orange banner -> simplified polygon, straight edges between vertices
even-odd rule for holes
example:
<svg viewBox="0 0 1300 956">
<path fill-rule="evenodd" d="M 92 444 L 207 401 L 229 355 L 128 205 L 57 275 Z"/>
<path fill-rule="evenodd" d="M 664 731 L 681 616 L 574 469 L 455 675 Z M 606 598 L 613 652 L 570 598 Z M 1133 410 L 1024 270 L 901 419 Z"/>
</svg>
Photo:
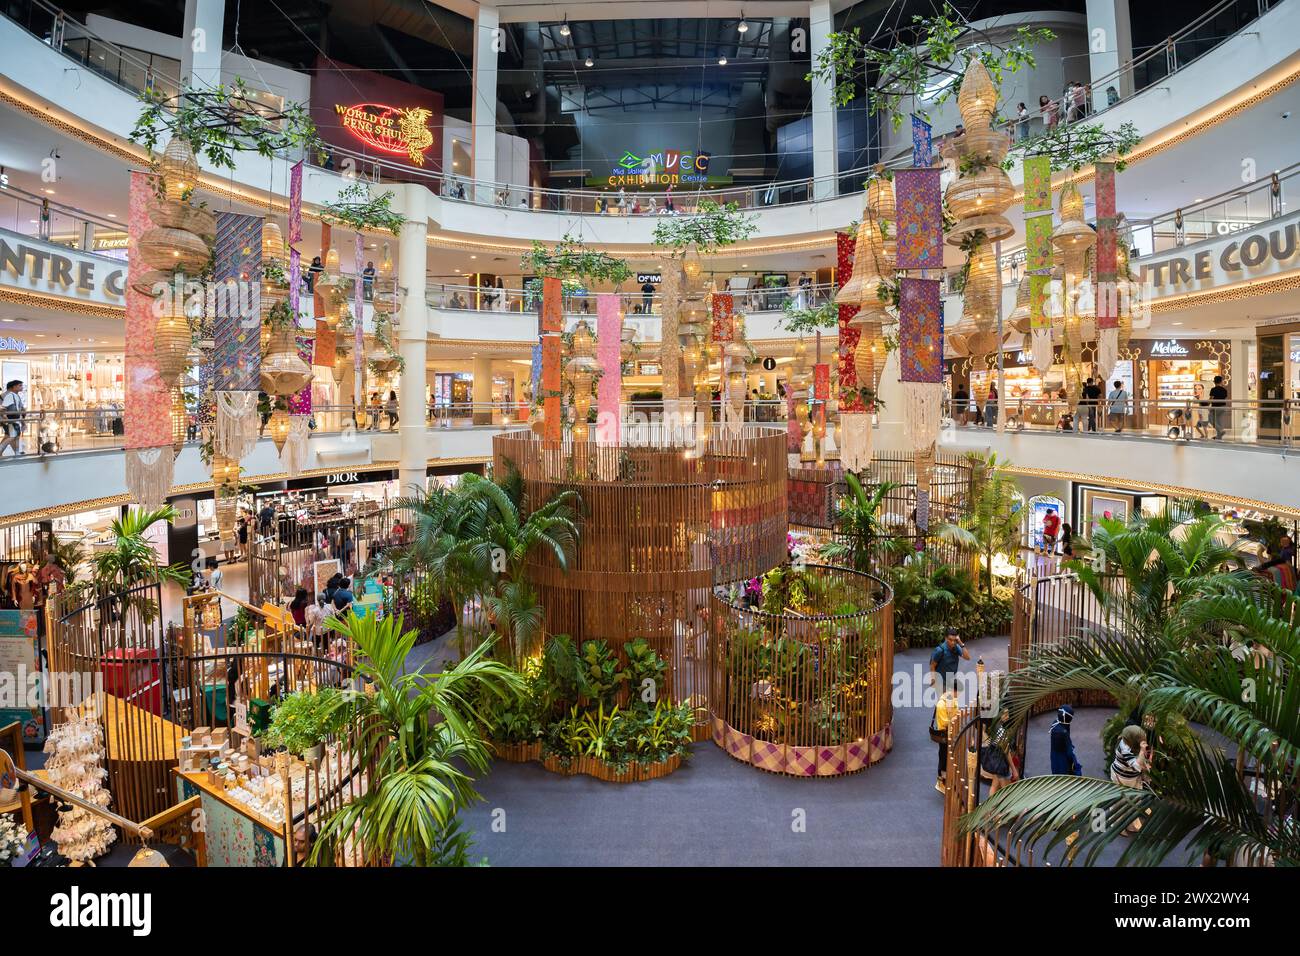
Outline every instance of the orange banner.
<svg viewBox="0 0 1300 956">
<path fill-rule="evenodd" d="M 563 331 L 562 283 L 560 279 L 546 276 L 543 280 L 541 327 L 542 332 L 552 332 L 559 333 Z"/>
<path fill-rule="evenodd" d="M 560 367 L 561 341 L 559 335 L 545 335 L 542 339 L 542 374 L 543 414 L 544 427 L 543 438 L 546 443 L 560 444 L 562 437 L 561 388 L 561 372 Z"/>
<path fill-rule="evenodd" d="M 317 319 L 315 324 L 316 330 L 314 351 L 312 365 L 332 368 L 336 359 L 336 333 L 325 321 Z"/>
</svg>

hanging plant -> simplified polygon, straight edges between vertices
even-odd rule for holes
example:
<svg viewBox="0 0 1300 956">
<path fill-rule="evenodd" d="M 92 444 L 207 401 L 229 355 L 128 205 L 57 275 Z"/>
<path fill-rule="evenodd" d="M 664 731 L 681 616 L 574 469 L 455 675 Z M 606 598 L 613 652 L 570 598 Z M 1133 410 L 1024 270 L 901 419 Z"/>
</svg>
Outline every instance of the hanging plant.
<svg viewBox="0 0 1300 956">
<path fill-rule="evenodd" d="M 579 281 L 584 288 L 603 282 L 607 282 L 617 287 L 633 274 L 626 261 L 588 248 L 582 240 L 567 234 L 550 250 L 542 242 L 534 241 L 531 250 L 520 257 L 522 270 L 541 277 L 548 277 Z"/>
<path fill-rule="evenodd" d="M 392 341 L 391 335 L 392 331 L 391 319 L 385 315 L 377 314 L 375 318 L 374 329 L 374 337 L 376 342 L 396 364 L 396 369 L 399 373 L 405 370 L 405 363 Z M 372 371 L 378 371 L 372 362 L 370 366 Z"/>
<path fill-rule="evenodd" d="M 757 216 L 740 213 L 738 203 L 719 204 L 711 200 L 701 200 L 696 214 L 664 217 L 656 224 L 651 243 L 681 257 L 692 250 L 698 255 L 706 255 L 751 237 L 757 229 Z"/>
<path fill-rule="evenodd" d="M 818 54 L 807 79 L 833 83 L 836 103 L 843 107 L 859 97 L 865 86 L 867 114 L 887 116 L 896 131 L 911 112 L 903 109 L 904 102 L 924 101 L 938 107 L 959 93 L 963 74 L 972 58 L 981 60 L 996 85 L 1000 85 L 1003 77 L 1037 65 L 1032 49 L 1038 44 L 1057 38 L 1051 30 L 1019 27 L 1008 42 L 996 43 L 983 31 L 972 28 L 958 11 L 948 3 L 933 17 L 913 16 L 910 23 L 863 38 L 861 28 L 828 33 L 828 45 Z M 928 120 L 926 110 L 916 111 Z"/>
<path fill-rule="evenodd" d="M 342 189 L 335 201 L 322 205 L 321 221 L 334 225 L 342 225 L 357 231 L 370 231 L 385 230 L 399 237 L 401 229 L 406 221 L 405 217 L 390 207 L 395 193 L 388 191 L 372 197 L 369 185 L 360 181 L 355 181 Z"/>
<path fill-rule="evenodd" d="M 1116 171 L 1122 171 L 1128 166 L 1123 158 L 1141 143 L 1142 137 L 1133 123 L 1126 122 L 1114 130 L 1108 130 L 1101 123 L 1058 125 L 1046 130 L 1043 134 L 1017 145 L 1016 149 L 1026 156 L 1049 156 L 1052 172 L 1076 172 L 1110 155 L 1117 156 Z M 1013 162 L 1009 156 L 1007 163 Z"/>
<path fill-rule="evenodd" d="M 821 329 L 837 328 L 840 307 L 831 299 L 813 308 L 798 308 L 795 304 L 796 300 L 792 298 L 785 303 L 784 312 L 785 317 L 780 322 L 784 329 L 798 335 L 811 333 Z"/>
<path fill-rule="evenodd" d="M 146 89 L 140 96 L 144 106 L 129 136 L 131 141 L 145 147 L 153 160 L 159 142 L 176 138 L 188 144 L 195 155 L 205 158 L 214 168 L 234 170 L 236 153 L 250 152 L 269 158 L 289 152 L 320 150 L 323 145 L 305 107 L 297 103 L 287 104 L 282 110 L 271 110 L 251 99 L 249 89 L 240 77 L 231 85 L 199 90 L 184 84 L 177 93 L 169 94 L 155 88 Z"/>
</svg>

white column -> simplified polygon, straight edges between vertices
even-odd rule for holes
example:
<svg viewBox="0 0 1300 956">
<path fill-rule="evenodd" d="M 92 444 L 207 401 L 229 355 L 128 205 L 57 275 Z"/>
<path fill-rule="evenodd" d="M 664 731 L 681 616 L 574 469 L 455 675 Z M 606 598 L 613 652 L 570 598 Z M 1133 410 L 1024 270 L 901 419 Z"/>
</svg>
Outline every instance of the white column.
<svg viewBox="0 0 1300 956">
<path fill-rule="evenodd" d="M 1113 74 L 1132 60 L 1132 45 L 1129 0 L 1086 0 L 1090 77 L 1093 85 L 1092 98 L 1094 110 L 1106 106 L 1106 87 L 1114 85 L 1121 98 L 1133 92 L 1132 71 L 1127 69 L 1118 79 Z"/>
<path fill-rule="evenodd" d="M 411 184 L 397 187 L 406 221 L 401 230 L 397 270 L 398 284 L 403 290 L 397 330 L 398 348 L 404 364 L 399 387 L 399 488 L 402 495 L 424 493 L 429 443 L 426 424 L 427 358 L 427 320 L 426 305 L 427 233 L 428 219 L 426 201 L 429 191 L 422 185 Z"/>
<path fill-rule="evenodd" d="M 473 58 L 472 95 L 472 174 L 475 181 L 475 199 L 483 203 L 491 203 L 493 199 L 493 184 L 497 181 L 496 146 L 497 62 L 501 46 L 498 10 L 493 6 L 479 5 L 477 17 Z M 537 91 L 535 95 L 544 95 L 544 91 Z"/>
<path fill-rule="evenodd" d="M 195 89 L 212 89 L 221 84 L 221 63 L 225 7 L 225 0 L 186 0 L 184 14 L 184 32 L 182 43 L 181 79 Z"/>
<path fill-rule="evenodd" d="M 835 183 L 833 179 L 837 166 L 836 122 L 834 100 L 834 81 L 830 78 L 813 78 L 811 92 L 814 195 L 818 200 L 835 196 Z M 829 0 L 814 0 L 810 6 L 809 43 L 811 62 L 815 65 L 820 53 L 829 46 L 828 35 L 833 29 L 833 16 Z"/>
</svg>

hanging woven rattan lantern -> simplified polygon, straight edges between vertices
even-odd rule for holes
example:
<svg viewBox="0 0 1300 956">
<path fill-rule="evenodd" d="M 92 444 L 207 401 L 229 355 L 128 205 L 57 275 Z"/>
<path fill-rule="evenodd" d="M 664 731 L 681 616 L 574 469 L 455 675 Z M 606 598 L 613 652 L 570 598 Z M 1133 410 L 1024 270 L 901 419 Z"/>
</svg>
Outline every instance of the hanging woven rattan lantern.
<svg viewBox="0 0 1300 956">
<path fill-rule="evenodd" d="M 186 230 L 155 226 L 144 233 L 139 240 L 138 249 L 141 260 L 151 268 L 171 272 L 180 270 L 190 274 L 197 274 L 205 267 L 210 257 L 211 251 L 207 243 L 199 236 Z"/>
<path fill-rule="evenodd" d="M 181 302 L 173 302 L 158 319 L 154 334 L 154 355 L 160 379 L 169 387 L 174 386 L 186 369 L 192 338 L 190 325 Z"/>
<path fill-rule="evenodd" d="M 276 407 L 268 420 L 266 430 L 274 443 L 278 454 L 282 452 L 289 436 L 291 424 L 291 417 L 287 409 L 283 407 Z"/>
<path fill-rule="evenodd" d="M 261 245 L 263 262 L 273 260 L 278 261 L 284 259 L 284 242 L 281 230 L 277 222 L 268 218 L 263 224 Z"/>
<path fill-rule="evenodd" d="M 292 328 L 273 332 L 269 354 L 264 359 L 261 366 L 261 388 L 270 395 L 286 397 L 300 391 L 311 379 L 311 368 L 299 357 Z"/>
<path fill-rule="evenodd" d="M 170 389 L 171 397 L 170 419 L 172 428 L 172 445 L 174 454 L 179 455 L 183 449 L 188 433 L 188 418 L 184 392 L 180 386 L 175 386 Z"/>
<path fill-rule="evenodd" d="M 340 268 L 340 260 L 338 250 L 332 246 L 327 252 L 324 262 L 325 271 L 332 276 L 338 276 Z"/>
<path fill-rule="evenodd" d="M 178 203 L 184 201 L 197 185 L 199 167 L 193 150 L 189 143 L 174 136 L 165 146 L 160 163 L 160 169 L 163 179 L 165 196 L 168 200 Z"/>
</svg>

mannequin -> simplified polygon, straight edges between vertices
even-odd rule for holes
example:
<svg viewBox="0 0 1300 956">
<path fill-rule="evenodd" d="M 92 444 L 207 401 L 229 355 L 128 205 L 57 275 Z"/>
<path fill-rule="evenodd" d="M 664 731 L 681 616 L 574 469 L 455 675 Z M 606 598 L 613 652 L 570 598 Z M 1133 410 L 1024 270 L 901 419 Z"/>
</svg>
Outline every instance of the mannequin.
<svg viewBox="0 0 1300 956">
<path fill-rule="evenodd" d="M 37 578 L 26 562 L 21 562 L 10 577 L 9 586 L 10 597 L 16 607 L 22 610 L 34 610 L 36 605 L 36 593 L 38 589 Z"/>
</svg>

